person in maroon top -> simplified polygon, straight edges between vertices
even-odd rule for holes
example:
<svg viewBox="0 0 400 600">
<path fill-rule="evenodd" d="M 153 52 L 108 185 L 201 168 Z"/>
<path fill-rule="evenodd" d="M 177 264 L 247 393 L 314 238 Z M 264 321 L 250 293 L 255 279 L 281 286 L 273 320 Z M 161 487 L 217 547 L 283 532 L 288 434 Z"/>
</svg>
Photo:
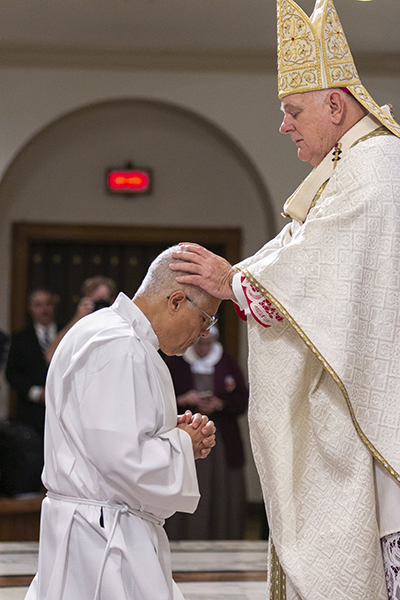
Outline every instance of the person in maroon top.
<svg viewBox="0 0 400 600">
<path fill-rule="evenodd" d="M 213 419 L 217 427 L 218 443 L 212 456 L 202 465 L 196 465 L 201 497 L 197 511 L 194 515 L 177 513 L 166 521 L 166 530 L 170 539 L 242 539 L 245 513 L 245 496 L 244 473 L 245 455 L 238 417 L 246 412 L 248 405 L 248 388 L 242 371 L 236 358 L 224 350 L 218 339 L 218 332 L 214 326 L 210 331 L 209 337 L 201 339 L 182 356 L 163 357 L 169 368 L 173 379 L 179 412 L 189 409 L 193 412 L 203 412 Z"/>
</svg>

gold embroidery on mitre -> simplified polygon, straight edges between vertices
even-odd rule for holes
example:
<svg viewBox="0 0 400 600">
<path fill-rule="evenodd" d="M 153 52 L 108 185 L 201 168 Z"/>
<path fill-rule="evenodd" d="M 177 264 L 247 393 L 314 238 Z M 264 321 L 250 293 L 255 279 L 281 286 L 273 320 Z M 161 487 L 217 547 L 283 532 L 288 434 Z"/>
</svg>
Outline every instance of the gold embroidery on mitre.
<svg viewBox="0 0 400 600">
<path fill-rule="evenodd" d="M 317 35 L 307 15 L 291 0 L 278 0 L 278 64 L 279 98 L 290 94 L 321 89 L 322 85 L 320 51 Z"/>
<path fill-rule="evenodd" d="M 395 120 L 391 114 L 389 114 L 374 101 L 364 86 L 360 83 L 359 85 L 347 86 L 352 95 L 371 113 L 388 129 L 398 137 L 400 137 L 400 125 Z"/>
<path fill-rule="evenodd" d="M 279 100 L 288 95 L 320 90 L 344 87 L 372 114 L 395 135 L 400 137 L 400 125 L 374 101 L 361 82 L 346 38 L 335 7 L 332 0 L 317 0 L 311 18 L 292 0 L 277 0 L 278 69 Z"/>
<path fill-rule="evenodd" d="M 332 0 L 318 0 L 310 19 L 293 0 L 278 0 L 278 60 L 279 98 L 295 93 L 300 93 L 336 87 L 344 87 L 361 83 L 341 24 Z"/>
<path fill-rule="evenodd" d="M 321 36 L 322 53 L 327 81 L 327 88 L 344 87 L 351 85 L 361 84 L 355 64 L 348 43 L 332 0 L 328 0 L 325 5 L 322 19 Z"/>
</svg>

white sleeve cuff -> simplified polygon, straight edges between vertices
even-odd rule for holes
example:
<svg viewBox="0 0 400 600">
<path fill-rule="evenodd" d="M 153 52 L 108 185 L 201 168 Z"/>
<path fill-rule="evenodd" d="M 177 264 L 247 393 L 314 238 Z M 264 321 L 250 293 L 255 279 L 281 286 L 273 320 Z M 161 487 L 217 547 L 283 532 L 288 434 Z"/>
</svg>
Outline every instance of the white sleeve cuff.
<svg viewBox="0 0 400 600">
<path fill-rule="evenodd" d="M 239 306 L 242 311 L 247 315 L 251 314 L 250 311 L 248 302 L 244 293 L 241 281 L 242 273 L 235 273 L 232 280 L 232 289 L 236 298 L 236 302 Z"/>
</svg>

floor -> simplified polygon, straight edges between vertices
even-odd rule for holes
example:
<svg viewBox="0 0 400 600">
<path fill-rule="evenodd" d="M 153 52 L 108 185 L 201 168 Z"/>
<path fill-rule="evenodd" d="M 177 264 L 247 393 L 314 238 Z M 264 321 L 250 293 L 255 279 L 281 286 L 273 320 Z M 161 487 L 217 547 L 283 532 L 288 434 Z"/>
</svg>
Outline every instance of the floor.
<svg viewBox="0 0 400 600">
<path fill-rule="evenodd" d="M 267 541 L 204 542 L 196 541 L 194 542 L 171 542 L 173 574 L 186 600 L 266 600 Z M 34 542 L 1 542 L 0 547 L 0 600 L 23 600 L 30 581 L 36 571 L 38 543 Z"/>
</svg>

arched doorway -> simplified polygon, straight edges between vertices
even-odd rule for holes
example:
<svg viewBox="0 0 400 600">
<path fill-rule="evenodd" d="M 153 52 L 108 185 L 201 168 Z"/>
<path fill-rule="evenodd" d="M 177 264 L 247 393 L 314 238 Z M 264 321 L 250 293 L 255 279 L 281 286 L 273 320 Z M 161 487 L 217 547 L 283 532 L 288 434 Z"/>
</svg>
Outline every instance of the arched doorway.
<svg viewBox="0 0 400 600">
<path fill-rule="evenodd" d="M 28 142 L 9 167 L 0 185 L 0 209 L 2 216 L 4 253 L 0 253 L 0 271 L 10 274 L 11 287 L 6 283 L 1 294 L 7 294 L 0 306 L 0 312 L 8 306 L 12 330 L 24 322 L 26 294 L 30 284 L 27 274 L 25 287 L 21 288 L 18 283 L 22 276 L 21 267 L 16 260 L 18 242 L 13 244 L 13 257 L 9 256 L 11 226 L 18 223 L 46 225 L 55 232 L 60 225 L 97 226 L 105 233 L 107 227 L 163 227 L 177 232 L 171 243 L 179 242 L 191 230 L 195 236 L 200 229 L 214 229 L 218 240 L 218 230 L 240 229 L 242 244 L 236 244 L 236 260 L 258 248 L 275 230 L 267 191 L 260 175 L 243 150 L 222 130 L 202 117 L 181 107 L 163 102 L 143 99 L 123 99 L 89 105 L 63 116 L 49 125 Z M 107 168 L 125 165 L 128 160 L 140 166 L 149 166 L 155 176 L 151 195 L 134 198 L 109 196 L 105 189 L 105 175 Z M 10 262 L 15 265 L 11 273 Z"/>
</svg>

